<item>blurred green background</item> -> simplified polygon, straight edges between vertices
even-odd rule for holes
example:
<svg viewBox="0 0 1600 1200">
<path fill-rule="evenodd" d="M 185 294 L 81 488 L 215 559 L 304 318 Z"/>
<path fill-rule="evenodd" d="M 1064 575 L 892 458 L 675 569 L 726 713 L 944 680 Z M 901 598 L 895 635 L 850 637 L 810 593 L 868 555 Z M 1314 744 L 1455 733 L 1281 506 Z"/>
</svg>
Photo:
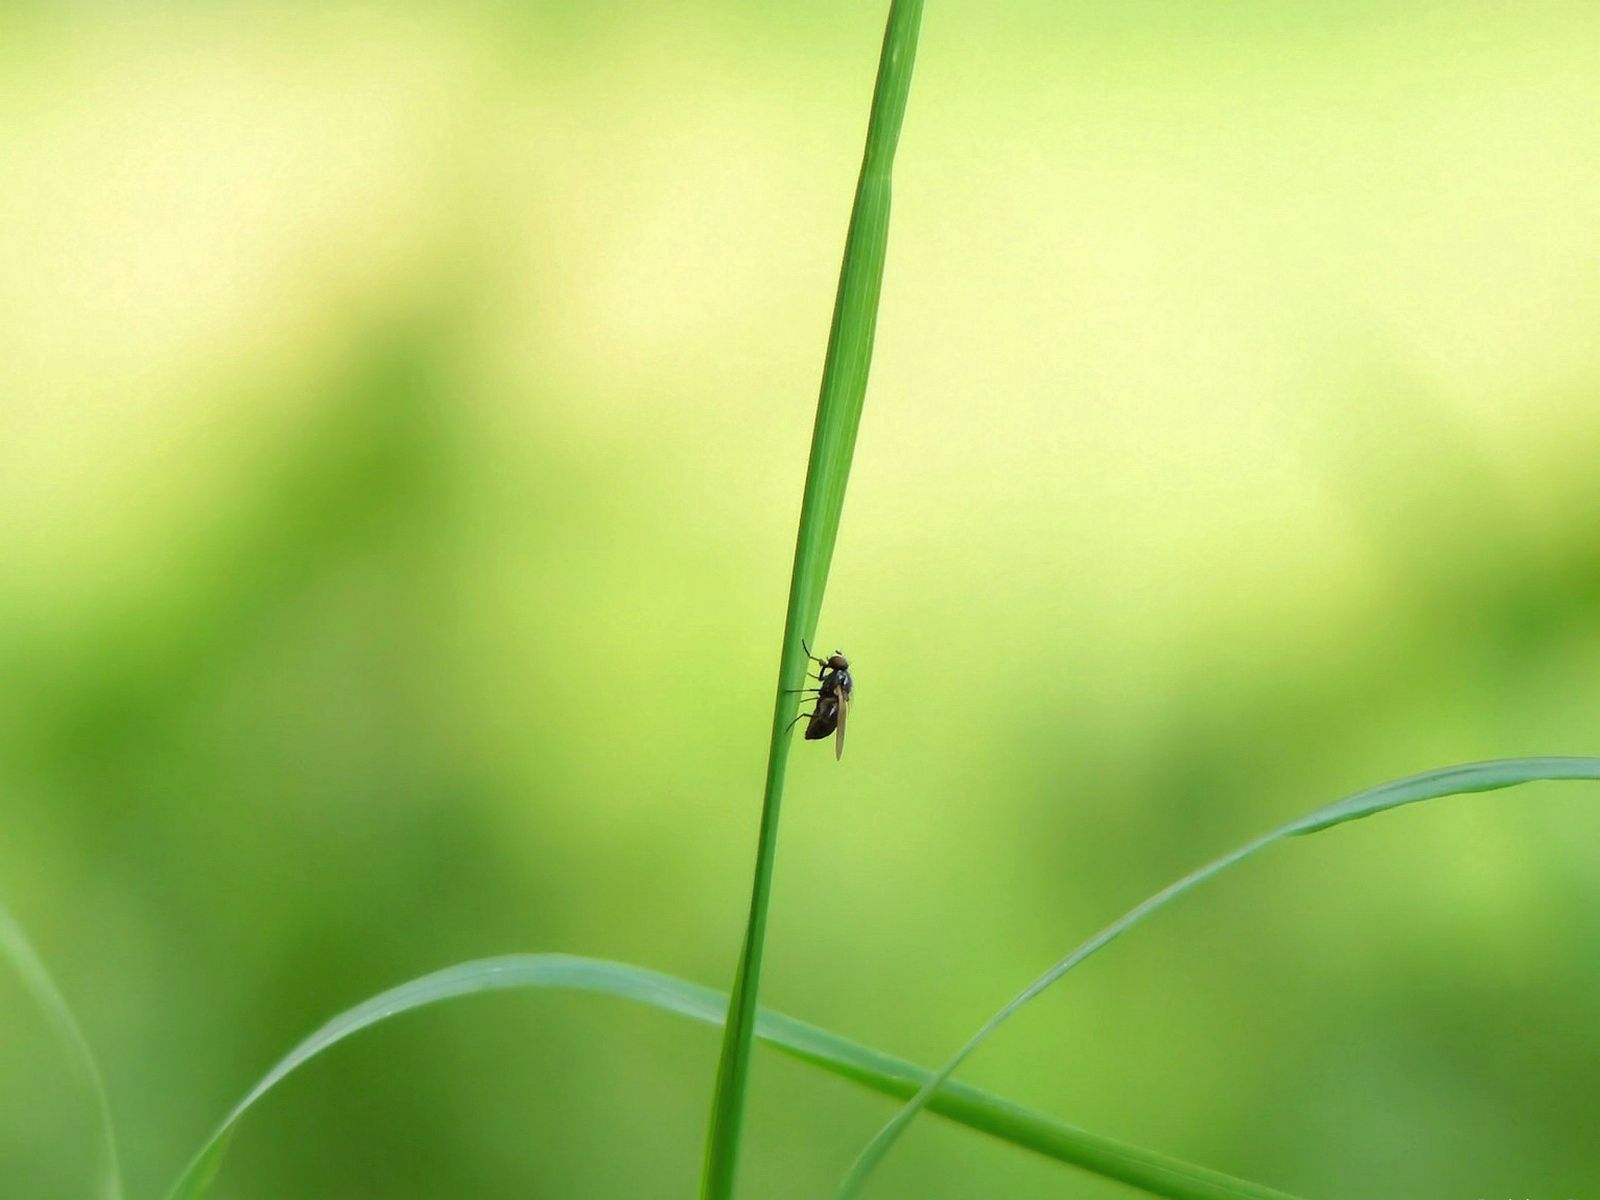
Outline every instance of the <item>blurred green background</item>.
<svg viewBox="0 0 1600 1200">
<path fill-rule="evenodd" d="M 885 6 L 883 4 L 9 5 L 0 48 L 0 892 L 37 940 L 105 1063 L 135 1198 L 155 1195 L 249 1082 L 326 1015 L 403 979 L 470 956 L 554 949 L 629 960 L 725 987 L 742 926 L 784 602 L 814 396 Z M 1600 7 L 1368 1 L 1341 5 L 930 4 L 903 148 L 874 374 L 820 639 L 851 654 L 860 689 L 846 761 L 809 747 L 790 773 L 764 999 L 885 1050 L 934 1063 L 1047 962 L 1171 877 L 1295 812 L 1396 774 L 1499 754 L 1595 752 L 1600 681 Z M 1599 1196 L 1600 796 L 1568 784 L 1424 805 L 1274 851 L 1114 946 L 1009 1026 L 963 1074 L 1069 1121 L 1321 1199 Z M 287 1086 L 243 1130 L 220 1197 L 692 1196 L 718 1037 L 648 1011 L 576 997 L 498 995 L 415 1015 L 337 1050 Z M 0 1195 L 83 1197 L 90 1126 L 46 1025 L 0 973 Z M 890 1108 L 828 1077 L 761 1055 L 742 1175 L 750 1197 L 821 1197 Z M 874 1183 L 883 1197 L 1108 1197 L 1124 1191 L 927 1120 Z"/>
</svg>

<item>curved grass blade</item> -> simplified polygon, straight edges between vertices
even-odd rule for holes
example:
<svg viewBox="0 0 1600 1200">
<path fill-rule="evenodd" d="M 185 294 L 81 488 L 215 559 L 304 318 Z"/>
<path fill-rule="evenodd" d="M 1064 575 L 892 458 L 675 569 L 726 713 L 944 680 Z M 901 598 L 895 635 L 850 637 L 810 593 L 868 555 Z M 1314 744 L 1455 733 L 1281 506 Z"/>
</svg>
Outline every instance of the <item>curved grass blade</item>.
<svg viewBox="0 0 1600 1200">
<path fill-rule="evenodd" d="M 0 904 L 0 955 L 11 962 L 37 1004 L 47 1017 L 87 1085 L 96 1109 L 100 1144 L 100 1162 L 95 1194 L 105 1200 L 122 1200 L 121 1171 L 108 1094 L 99 1066 L 84 1034 L 65 999 L 18 922 L 4 906 Z"/>
<path fill-rule="evenodd" d="M 858 1157 L 837 1192 L 841 1200 L 857 1195 L 863 1184 L 917 1114 L 923 1110 L 964 1060 L 1012 1015 L 1092 954 L 1179 896 L 1285 838 L 1309 834 L 1415 802 L 1515 786 L 1536 781 L 1600 780 L 1600 757 L 1541 757 L 1498 760 L 1443 768 L 1391 781 L 1349 796 L 1298 817 L 1198 869 L 1137 905 L 1054 964 L 993 1015 L 917 1092 L 875 1136 Z"/>
<path fill-rule="evenodd" d="M 892 167 L 906 108 L 924 0 L 892 0 L 871 108 L 863 160 L 850 219 L 820 389 L 798 531 L 781 654 L 750 905 L 729 1008 L 711 1108 L 701 1180 L 701 1200 L 732 1200 L 743 1123 L 766 927 L 775 862 L 780 806 L 790 744 L 789 728 L 808 669 L 801 642 L 814 636 L 836 541 L 870 367 L 886 256 Z"/>
<path fill-rule="evenodd" d="M 661 973 L 634 966 L 565 955 L 516 955 L 459 964 L 383 992 L 333 1019 L 293 1049 L 228 1114 L 167 1195 L 169 1200 L 200 1200 L 219 1170 L 230 1138 L 241 1118 L 285 1077 L 343 1039 L 390 1018 L 439 1002 L 482 992 L 518 988 L 573 990 L 627 999 L 711 1025 L 724 1021 L 726 995 Z M 1128 1184 L 1168 1200 L 1295 1200 L 1290 1196 L 1086 1132 L 1033 1113 L 966 1085 L 951 1083 L 941 1087 L 929 1106 L 935 1113 L 1014 1144 Z M 911 1096 L 929 1077 L 928 1070 L 780 1014 L 762 1010 L 754 1027 L 757 1037 L 796 1058 L 881 1093 L 899 1098 Z"/>
</svg>

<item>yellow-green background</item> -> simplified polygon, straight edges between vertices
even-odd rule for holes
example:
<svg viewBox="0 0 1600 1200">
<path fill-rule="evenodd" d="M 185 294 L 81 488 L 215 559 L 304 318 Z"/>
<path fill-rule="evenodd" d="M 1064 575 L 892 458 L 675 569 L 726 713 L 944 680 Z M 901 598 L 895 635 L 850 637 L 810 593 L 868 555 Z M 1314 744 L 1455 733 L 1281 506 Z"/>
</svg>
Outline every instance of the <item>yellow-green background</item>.
<svg viewBox="0 0 1600 1200">
<path fill-rule="evenodd" d="M 818 372 L 884 11 L 881 3 L 702 3 L 11 6 L 0 18 L 0 893 L 32 932 L 104 1060 L 135 1198 L 153 1196 L 241 1091 L 304 1031 L 366 994 L 455 960 L 517 950 L 613 956 L 724 986 L 743 919 L 788 571 Z M 849 755 L 797 748 L 786 805 L 764 999 L 868 1043 L 934 1063 L 1036 970 L 1169 878 L 1288 815 L 1377 780 L 1452 761 L 1600 747 L 1600 10 L 1590 4 L 957 4 L 930 2 L 900 163 L 875 367 L 820 636 L 859 668 Z M 1425 805 L 1274 851 L 1117 944 L 1006 1028 L 965 1076 L 1074 1122 L 1323 1200 L 1600 1197 L 1600 794 L 1570 784 Z M 243 1131 L 221 1197 L 689 1197 L 695 1187 L 717 1035 L 611 1001 L 504 994 L 417 1015 L 342 1048 L 289 1084 Z M 48 1031 L 8 973 L 0 984 L 0 1196 L 85 1196 L 89 1126 Z M 767 1054 L 758 1059 L 743 1181 L 751 1198 L 823 1197 L 887 1105 Z M 883 1197 L 1113 1197 L 1122 1191 L 928 1120 L 875 1182 Z"/>
</svg>

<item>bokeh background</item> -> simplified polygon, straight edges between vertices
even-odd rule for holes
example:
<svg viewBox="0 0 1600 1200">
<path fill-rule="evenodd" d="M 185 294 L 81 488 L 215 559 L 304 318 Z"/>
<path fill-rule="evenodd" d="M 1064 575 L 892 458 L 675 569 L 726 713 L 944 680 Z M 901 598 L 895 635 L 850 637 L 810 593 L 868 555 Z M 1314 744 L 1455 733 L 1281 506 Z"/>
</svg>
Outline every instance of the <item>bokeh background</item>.
<svg viewBox="0 0 1600 1200">
<path fill-rule="evenodd" d="M 617 957 L 725 986 L 740 936 L 806 442 L 885 5 L 881 3 L 8 5 L 0 58 L 0 893 L 32 933 L 104 1060 L 135 1198 L 156 1195 L 227 1106 L 292 1042 L 333 1012 L 400 980 L 467 957 L 548 949 Z M 848 756 L 797 751 L 788 794 L 764 998 L 776 1007 L 916 1060 L 939 1061 L 1018 986 L 1096 927 L 1183 871 L 1287 816 L 1379 780 L 1454 761 L 1599 748 L 1600 658 L 1600 8 L 1588 3 L 1035 3 L 929 6 L 901 159 L 876 363 L 820 639 L 851 654 L 861 687 Z M 1009 1026 L 964 1074 L 1069 1121 L 1321 1199 L 1599 1196 L 1600 795 L 1564 784 L 1424 805 L 1276 850 L 1115 945 Z M 717 1034 L 617 1002 L 500 994 L 416 1015 L 340 1048 L 287 1086 L 243 1129 L 220 1197 L 692 1196 Z M 21 1200 L 85 1196 L 89 1124 L 47 1028 L 9 973 L 0 974 L 0 1193 Z M 762 1055 L 742 1176 L 750 1197 L 822 1197 L 890 1109 L 832 1078 Z M 1108 1197 L 1122 1190 L 930 1120 L 915 1129 L 874 1185 L 883 1197 Z"/>
</svg>

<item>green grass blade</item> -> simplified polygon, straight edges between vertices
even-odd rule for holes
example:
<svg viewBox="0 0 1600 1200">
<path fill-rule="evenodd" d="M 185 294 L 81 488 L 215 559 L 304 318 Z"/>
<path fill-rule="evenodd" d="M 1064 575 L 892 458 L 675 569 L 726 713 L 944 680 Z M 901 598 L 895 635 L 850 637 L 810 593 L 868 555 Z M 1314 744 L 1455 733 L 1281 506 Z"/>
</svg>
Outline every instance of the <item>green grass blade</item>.
<svg viewBox="0 0 1600 1200">
<path fill-rule="evenodd" d="M 1384 783 L 1311 811 L 1205 865 L 1142 902 L 1058 961 L 999 1010 L 938 1070 L 875 1136 L 855 1161 L 838 1191 L 841 1200 L 857 1195 L 865 1181 L 914 1118 L 924 1109 L 964 1060 L 1004 1022 L 1068 972 L 1130 928 L 1185 893 L 1284 838 L 1310 834 L 1411 803 L 1474 792 L 1494 790 L 1537 781 L 1600 780 L 1600 757 L 1540 757 L 1489 761 L 1439 769 Z M 1203 1190 L 1173 1194 L 1197 1199 L 1213 1195 Z"/>
<path fill-rule="evenodd" d="M 749 911 L 734 982 L 709 1119 L 701 1185 L 702 1200 L 731 1200 L 741 1140 L 768 911 L 775 863 L 781 800 L 791 738 L 789 725 L 799 706 L 793 692 L 803 686 L 809 669 L 800 644 L 814 636 L 836 541 L 871 361 L 886 254 L 893 163 L 908 97 L 923 4 L 921 0 L 893 0 L 889 13 L 827 347 L 800 518 L 787 609 Z"/>
<path fill-rule="evenodd" d="M 712 1025 L 722 1023 L 727 1009 L 725 994 L 663 974 L 626 964 L 562 955 L 517 955 L 460 964 L 406 983 L 374 997 L 336 1017 L 293 1049 L 228 1114 L 168 1194 L 168 1200 L 200 1200 L 217 1174 L 231 1136 L 242 1117 L 284 1078 L 341 1040 L 381 1022 L 431 1004 L 488 991 L 522 988 L 572 990 L 621 998 Z M 1289 1196 L 1061 1124 L 962 1084 L 949 1083 L 932 1098 L 931 1110 L 956 1122 L 1060 1161 L 1121 1181 L 1168 1200 L 1295 1200 Z M 756 1037 L 792 1056 L 868 1088 L 896 1098 L 910 1097 L 930 1076 L 928 1070 L 780 1014 L 762 1011 L 755 1024 Z"/>
<path fill-rule="evenodd" d="M 19 924 L 4 906 L 0 904 L 0 956 L 8 960 L 18 972 L 25 986 L 48 1019 L 87 1085 L 97 1112 L 100 1166 L 95 1194 L 105 1200 L 121 1200 L 123 1194 L 119 1159 L 107 1090 L 96 1059 L 82 1030 L 65 999 Z"/>
</svg>

